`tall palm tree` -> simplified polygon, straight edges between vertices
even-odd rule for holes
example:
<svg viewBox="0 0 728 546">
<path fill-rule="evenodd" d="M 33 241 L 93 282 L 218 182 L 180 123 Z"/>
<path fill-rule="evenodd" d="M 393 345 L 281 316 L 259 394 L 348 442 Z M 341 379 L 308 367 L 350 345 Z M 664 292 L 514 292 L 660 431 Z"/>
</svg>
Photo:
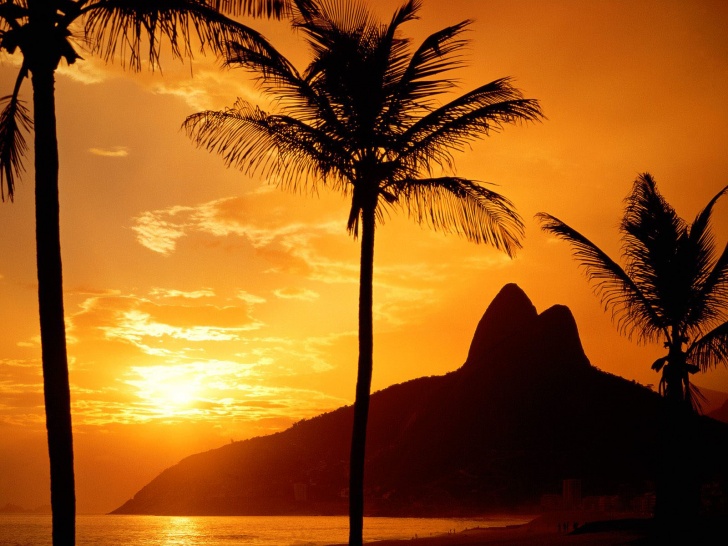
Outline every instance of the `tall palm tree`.
<svg viewBox="0 0 728 546">
<path fill-rule="evenodd" d="M 276 176 L 283 188 L 327 186 L 352 198 L 347 229 L 361 241 L 359 304 L 359 351 L 350 466 L 350 544 L 362 544 L 364 462 L 373 355 L 372 292 L 375 227 L 387 210 L 401 208 L 416 221 L 441 231 L 457 233 L 476 243 L 489 243 L 511 255 L 520 246 L 523 224 L 508 199 L 474 181 L 455 176 L 433 176 L 433 166 L 452 170 L 453 152 L 462 150 L 467 142 L 499 130 L 509 123 L 540 120 L 543 116 L 536 100 L 524 99 L 508 78 L 490 82 L 440 106 L 436 98 L 453 89 L 455 83 L 445 73 L 462 65 L 463 34 L 470 22 L 464 21 L 431 34 L 412 53 L 409 40 L 399 35 L 401 25 L 416 18 L 422 1 L 408 0 L 396 11 L 388 25 L 376 21 L 362 4 L 320 0 L 308 3 L 295 2 L 294 27 L 304 34 L 311 51 L 311 61 L 301 73 L 283 55 L 271 50 L 260 51 L 243 44 L 232 44 L 227 63 L 254 72 L 263 91 L 276 99 L 277 112 L 266 112 L 240 99 L 230 109 L 197 113 L 187 118 L 183 126 L 196 144 L 221 155 L 228 166 L 235 166 L 245 172 Z"/>
<path fill-rule="evenodd" d="M 610 311 L 620 331 L 630 337 L 636 335 L 639 342 L 662 342 L 667 352 L 652 364 L 652 369 L 662 374 L 658 389 L 667 401 L 664 415 L 656 515 L 661 523 L 672 529 L 676 523 L 694 518 L 699 507 L 699 484 L 694 475 L 695 459 L 690 415 L 700 410 L 700 393 L 690 381 L 690 376 L 721 364 L 728 366 L 728 244 L 719 255 L 710 223 L 714 205 L 728 190 L 728 185 L 715 195 L 691 223 L 686 222 L 661 195 L 652 176 L 646 172 L 637 178 L 625 203 L 625 211 L 620 227 L 624 268 L 584 236 L 557 218 L 545 213 L 537 214 L 544 230 L 570 243 L 575 257 L 584 268 L 606 310 Z"/>
<path fill-rule="evenodd" d="M 291 8 L 288 0 L 4 0 L 0 5 L 0 49 L 12 54 L 19 51 L 22 61 L 12 93 L 3 99 L 4 105 L 0 114 L 0 198 L 13 200 L 15 181 L 23 172 L 23 158 L 28 149 L 24 134 L 34 128 L 37 270 L 45 404 L 50 466 L 54 545 L 73 545 L 75 540 L 75 496 L 70 396 L 63 304 L 59 222 L 58 178 L 59 165 L 54 90 L 55 71 L 62 60 L 71 65 L 82 58 L 77 51 L 79 43 L 108 61 L 118 54 L 132 70 L 139 70 L 145 56 L 151 68 L 157 67 L 160 59 L 160 40 L 167 39 L 174 57 L 192 56 L 191 39 L 195 36 L 203 47 L 221 55 L 230 40 L 235 39 L 253 50 L 267 47 L 261 35 L 221 14 L 280 16 Z M 33 94 L 32 116 L 20 98 L 21 85 L 27 76 L 31 78 Z"/>
</svg>

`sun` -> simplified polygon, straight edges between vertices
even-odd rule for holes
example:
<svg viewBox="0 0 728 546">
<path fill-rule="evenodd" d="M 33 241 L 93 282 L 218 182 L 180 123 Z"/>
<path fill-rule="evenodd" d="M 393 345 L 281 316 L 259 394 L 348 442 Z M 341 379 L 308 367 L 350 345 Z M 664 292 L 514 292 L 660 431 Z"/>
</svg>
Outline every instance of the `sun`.
<svg viewBox="0 0 728 546">
<path fill-rule="evenodd" d="M 189 406 L 195 402 L 199 393 L 199 388 L 194 384 L 190 382 L 169 382 L 157 386 L 156 391 L 156 397 L 160 406 L 171 407 L 178 407 L 180 408 Z"/>
<path fill-rule="evenodd" d="M 126 383 L 136 388 L 138 397 L 142 399 L 146 414 L 148 418 L 193 415 L 198 411 L 195 406 L 201 399 L 203 389 L 199 380 L 184 367 L 176 366 L 148 366 L 133 368 L 134 379 L 127 380 Z"/>
</svg>

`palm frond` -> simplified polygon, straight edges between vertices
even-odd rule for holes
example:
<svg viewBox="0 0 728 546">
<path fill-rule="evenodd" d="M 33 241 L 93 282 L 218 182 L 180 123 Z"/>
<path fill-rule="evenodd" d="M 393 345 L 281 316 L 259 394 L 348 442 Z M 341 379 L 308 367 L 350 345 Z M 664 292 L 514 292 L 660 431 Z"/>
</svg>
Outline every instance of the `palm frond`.
<svg viewBox="0 0 728 546">
<path fill-rule="evenodd" d="M 278 19 L 292 15 L 295 2 L 295 0 L 211 0 L 210 3 L 215 10 L 235 16 L 241 15 L 259 18 L 273 18 Z"/>
<path fill-rule="evenodd" d="M 605 309 L 610 311 L 612 318 L 620 332 L 631 338 L 637 332 L 639 341 L 653 341 L 659 338 L 660 333 L 664 334 L 668 325 L 643 293 L 640 284 L 631 279 L 624 269 L 587 238 L 554 216 L 544 213 L 539 213 L 535 217 L 541 224 L 543 230 L 569 243 L 572 248 L 572 254 L 579 264 L 585 271 L 587 278 L 593 285 L 595 293 L 600 299 Z"/>
<path fill-rule="evenodd" d="M 705 307 L 710 308 L 710 311 L 705 313 L 705 320 L 712 322 L 725 319 L 728 312 L 728 245 L 727 243 L 722 252 L 715 262 L 701 289 L 702 292 L 705 296 Z"/>
<path fill-rule="evenodd" d="M 698 242 L 708 237 L 712 243 L 710 224 L 713 209 L 718 199 L 728 192 L 728 186 L 725 186 L 710 200 L 703 210 L 698 213 L 689 230 L 691 239 L 701 246 L 712 246 L 706 243 L 700 244 Z"/>
<path fill-rule="evenodd" d="M 401 162 L 417 166 L 434 164 L 451 168 L 453 151 L 462 151 L 466 143 L 500 130 L 506 124 L 541 120 L 543 115 L 537 99 L 523 99 L 520 91 L 512 86 L 509 78 L 502 78 L 480 87 L 456 99 L 425 116 L 397 136 L 394 148 L 398 151 Z"/>
<path fill-rule="evenodd" d="M 704 405 L 707 400 L 706 396 L 702 393 L 698 387 L 691 382 L 687 381 L 685 385 L 685 399 L 695 413 L 702 414 Z"/>
<path fill-rule="evenodd" d="M 703 372 L 713 367 L 717 367 L 719 364 L 728 365 L 728 322 L 725 322 L 712 330 L 699 339 L 694 341 L 686 350 L 688 362 L 699 367 Z"/>
<path fill-rule="evenodd" d="M 331 125 L 340 138 L 351 139 L 352 146 L 358 146 L 355 137 L 369 134 L 380 111 L 383 98 L 382 82 L 387 69 L 392 44 L 388 42 L 384 28 L 375 22 L 368 10 L 358 2 L 351 5 L 333 3 L 336 8 L 328 12 L 328 8 L 323 10 L 320 16 L 302 26 L 312 50 L 313 57 L 304 73 L 305 80 L 320 98 L 327 103 L 340 122 Z M 324 8 L 330 3 L 322 3 Z"/>
<path fill-rule="evenodd" d="M 279 185 L 294 190 L 313 184 L 317 179 L 337 181 L 341 178 L 341 172 L 349 167 L 339 159 L 345 155 L 338 147 L 319 131 L 291 117 L 271 115 L 258 108 L 254 108 L 244 101 L 239 100 L 234 107 L 221 111 L 208 111 L 188 116 L 183 125 L 184 130 L 197 146 L 218 154 L 222 157 L 227 166 L 233 166 L 248 174 L 261 174 L 265 177 L 275 177 Z"/>
<path fill-rule="evenodd" d="M 404 66 L 404 55 L 401 63 L 393 65 L 391 71 L 391 89 L 386 90 L 388 98 L 382 124 L 389 125 L 402 122 L 401 118 L 403 114 L 409 117 L 431 110 L 436 96 L 451 89 L 455 83 L 451 78 L 428 79 L 464 66 L 458 54 L 468 42 L 460 37 L 471 23 L 468 19 L 455 25 L 447 27 L 427 37 Z M 400 69 L 399 64 L 403 65 Z"/>
<path fill-rule="evenodd" d="M 217 55 L 223 55 L 227 50 L 227 44 L 234 41 L 251 47 L 264 49 L 270 47 L 266 40 L 257 32 L 224 16 L 207 0 L 99 0 L 83 8 L 82 14 L 85 18 L 85 37 L 92 52 L 109 63 L 118 56 L 122 65 L 136 71 L 140 70 L 145 59 L 152 69 L 159 67 L 163 44 L 168 42 L 173 58 L 193 58 L 192 38 L 196 37 L 199 41 L 202 54 L 208 49 Z"/>
<path fill-rule="evenodd" d="M 32 130 L 33 123 L 28 110 L 19 98 L 20 85 L 27 74 L 27 67 L 23 65 L 18 74 L 12 95 L 0 98 L 0 104 L 6 103 L 0 112 L 0 199 L 4 202 L 6 193 L 11 202 L 14 197 L 15 181 L 24 171 L 23 159 L 28 149 L 24 134 Z"/>
<path fill-rule="evenodd" d="M 638 176 L 631 192 L 626 199 L 625 211 L 620 227 L 623 244 L 622 250 L 627 264 L 626 272 L 640 288 L 645 297 L 652 307 L 671 324 L 679 324 L 685 315 L 693 286 L 694 264 L 689 260 L 681 259 L 678 249 L 682 246 L 681 239 L 687 237 L 687 225 L 658 191 L 654 180 L 648 172 Z"/>
<path fill-rule="evenodd" d="M 297 3 L 297 9 L 292 22 L 294 28 L 301 30 L 307 37 L 310 44 L 317 50 L 328 48 L 331 44 L 330 39 L 335 37 L 338 33 L 360 32 L 371 27 L 374 22 L 371 12 L 365 4 L 359 0 L 321 0 L 313 2 Z"/>
<path fill-rule="evenodd" d="M 302 77 L 290 61 L 272 47 L 263 50 L 231 42 L 225 63 L 229 66 L 243 68 L 254 74 L 259 88 L 266 94 L 275 98 L 277 105 L 288 114 L 314 126 L 328 124 L 337 132 L 341 131 L 339 120 L 325 96 L 313 89 L 307 80 Z"/>
<path fill-rule="evenodd" d="M 27 0 L 16 0 L 14 1 L 6 1 L 0 4 L 0 31 L 2 34 L 0 37 L 0 45 L 12 54 L 17 44 L 11 34 L 9 37 L 9 31 L 18 31 L 22 26 L 28 15 L 28 11 Z"/>
<path fill-rule="evenodd" d="M 437 231 L 459 234 L 472 242 L 489 244 L 505 252 L 512 257 L 521 245 L 520 241 L 524 234 L 524 225 L 513 204 L 505 197 L 473 181 L 457 177 L 396 180 L 386 185 L 385 189 L 394 196 L 394 203 L 402 207 L 415 222 L 427 225 Z"/>
<path fill-rule="evenodd" d="M 697 329 L 703 325 L 725 320 L 728 309 L 728 244 L 717 258 L 715 254 L 715 240 L 710 225 L 710 221 L 713 208 L 718 199 L 728 192 L 728 185 L 713 197 L 706 206 L 696 217 L 690 227 L 688 241 L 693 255 L 688 257 L 695 265 L 697 272 L 694 284 L 693 295 L 686 322 Z"/>
</svg>

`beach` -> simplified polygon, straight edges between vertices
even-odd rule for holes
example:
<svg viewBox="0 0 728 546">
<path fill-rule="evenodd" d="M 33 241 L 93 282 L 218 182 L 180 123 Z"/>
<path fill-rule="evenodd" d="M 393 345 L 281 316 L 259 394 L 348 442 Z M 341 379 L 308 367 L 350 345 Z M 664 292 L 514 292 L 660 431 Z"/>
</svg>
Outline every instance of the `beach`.
<svg viewBox="0 0 728 546">
<path fill-rule="evenodd" d="M 659 544 L 673 544 L 695 546 L 723 545 L 728 543 L 728 523 L 724 517 L 703 519 L 700 524 L 690 530 L 661 536 L 654 534 L 653 519 L 641 514 L 609 514 L 589 512 L 559 512 L 543 514 L 526 524 L 504 527 L 474 528 L 455 533 L 424 537 L 415 536 L 408 540 L 387 540 L 368 543 L 374 546 L 596 546 L 651 546 Z"/>
<path fill-rule="evenodd" d="M 575 512 L 548 513 L 537 516 L 529 523 L 505 527 L 474 528 L 455 533 L 424 537 L 414 536 L 409 540 L 388 540 L 372 542 L 372 546 L 478 546 L 482 545 L 525 546 L 565 546 L 570 545 L 597 546 L 648 545 L 651 519 L 642 515 Z"/>
</svg>

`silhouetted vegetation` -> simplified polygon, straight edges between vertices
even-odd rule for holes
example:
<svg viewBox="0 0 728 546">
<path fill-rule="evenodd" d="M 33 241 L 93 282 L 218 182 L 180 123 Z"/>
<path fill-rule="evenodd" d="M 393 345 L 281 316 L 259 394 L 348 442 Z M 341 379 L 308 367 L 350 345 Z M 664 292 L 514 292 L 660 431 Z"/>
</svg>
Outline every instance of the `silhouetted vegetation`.
<svg viewBox="0 0 728 546">
<path fill-rule="evenodd" d="M 409 40 L 400 35 L 400 26 L 416 18 L 422 2 L 412 0 L 401 5 L 387 25 L 376 21 L 365 7 L 357 2 L 297 1 L 294 27 L 304 35 L 311 52 L 311 61 L 302 73 L 286 58 L 275 50 L 260 51 L 244 43 L 231 44 L 227 65 L 243 67 L 255 74 L 262 90 L 277 100 L 278 112 L 267 112 L 240 99 L 228 110 L 202 112 L 189 117 L 183 125 L 195 143 L 221 155 L 228 165 L 278 180 L 283 189 L 330 187 L 352 198 L 347 229 L 361 240 L 359 311 L 359 354 L 350 468 L 350 544 L 362 544 L 363 482 L 366 432 L 372 368 L 372 287 L 375 227 L 386 211 L 401 208 L 414 220 L 438 230 L 457 233 L 472 241 L 487 243 L 511 255 L 520 246 L 523 224 L 508 199 L 474 181 L 454 176 L 433 177 L 433 167 L 452 168 L 454 151 L 461 151 L 467 142 L 487 135 L 511 123 L 540 120 L 543 116 L 536 100 L 525 99 L 507 78 L 488 83 L 440 106 L 437 99 L 454 88 L 455 82 L 446 73 L 460 66 L 467 20 L 434 33 L 412 52 Z"/>
<path fill-rule="evenodd" d="M 266 47 L 259 35 L 247 27 L 223 16 L 219 10 L 235 14 L 279 15 L 291 6 L 284 0 L 8 0 L 0 4 L 0 50 L 21 55 L 22 61 L 12 93 L 3 99 L 4 106 L 0 115 L 0 195 L 13 200 L 16 179 L 24 170 L 22 162 L 28 148 L 24 135 L 34 128 L 37 270 L 45 404 L 51 472 L 51 501 L 53 513 L 53 543 L 68 546 L 75 542 L 75 496 L 70 398 L 63 303 L 59 221 L 58 176 L 59 166 L 55 103 L 55 71 L 62 61 L 70 65 L 80 60 L 77 43 L 108 61 L 118 57 L 133 70 L 139 70 L 145 57 L 153 70 L 159 64 L 161 38 L 166 39 L 174 56 L 192 56 L 191 43 L 197 39 L 202 46 L 219 55 L 232 38 L 251 47 Z M 26 77 L 32 78 L 33 116 L 20 98 L 21 85 Z"/>
<path fill-rule="evenodd" d="M 659 192 L 652 176 L 646 173 L 639 176 L 625 202 L 625 212 L 619 228 L 622 239 L 623 268 L 583 235 L 553 216 L 542 213 L 537 216 L 544 230 L 570 243 L 575 257 L 585 270 L 603 304 L 612 316 L 621 332 L 642 342 L 662 342 L 668 354 L 652 363 L 652 369 L 662 373 L 659 388 L 667 402 L 662 424 L 661 478 L 659 482 L 657 511 L 658 519 L 671 529 L 679 522 L 690 522 L 697 514 L 699 503 L 699 485 L 695 477 L 695 468 L 700 462 L 692 448 L 694 433 L 693 412 L 700 409 L 700 393 L 690 381 L 691 375 L 728 362 L 728 246 L 719 254 L 710 223 L 713 208 L 717 200 L 728 191 L 728 185 L 715 195 L 690 224 L 681 218 Z"/>
</svg>

